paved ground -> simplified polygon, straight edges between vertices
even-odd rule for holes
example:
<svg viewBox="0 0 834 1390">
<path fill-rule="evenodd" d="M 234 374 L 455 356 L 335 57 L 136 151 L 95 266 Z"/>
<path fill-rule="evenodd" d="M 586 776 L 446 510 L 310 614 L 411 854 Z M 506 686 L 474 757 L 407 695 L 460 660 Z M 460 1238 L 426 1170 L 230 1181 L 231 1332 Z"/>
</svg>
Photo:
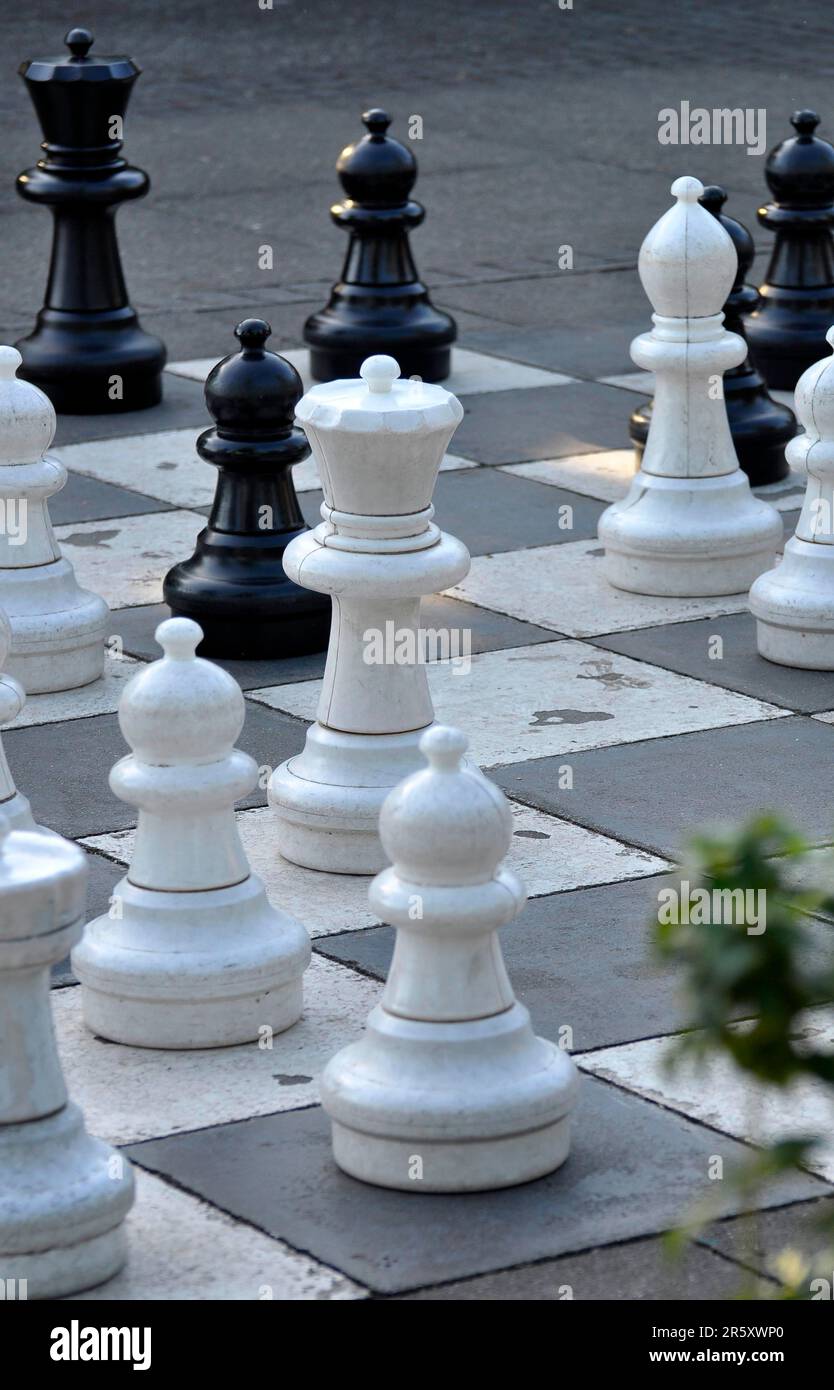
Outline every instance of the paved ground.
<svg viewBox="0 0 834 1390">
<path fill-rule="evenodd" d="M 647 921 L 683 835 L 706 819 L 778 804 L 818 841 L 831 840 L 829 764 L 834 743 L 834 676 L 776 670 L 758 658 L 745 599 L 664 601 L 617 594 L 600 579 L 596 521 L 634 469 L 626 432 L 628 412 L 647 384 L 634 378 L 626 345 L 650 312 L 633 268 L 640 239 L 669 201 L 668 184 L 681 171 L 728 183 L 737 213 L 750 222 L 762 191 L 761 163 L 737 148 L 678 152 L 657 145 L 657 109 L 667 104 L 767 105 L 772 144 L 797 105 L 828 107 L 831 25 L 822 7 L 745 3 L 728 7 L 703 4 L 680 13 L 662 4 L 438 4 L 281 4 L 266 13 L 247 3 L 91 5 L 83 16 L 49 4 L 6 23 L 7 54 L 54 50 L 69 22 L 88 20 L 104 49 L 125 48 L 144 65 L 128 130 L 128 153 L 154 175 L 150 199 L 120 215 L 132 296 L 171 350 L 163 406 L 134 416 L 62 419 L 58 439 L 71 479 L 52 507 L 59 538 L 82 580 L 106 596 L 126 657 L 86 691 L 33 698 L 4 739 L 10 764 L 37 817 L 90 849 L 92 913 L 103 911 L 132 849 L 133 815 L 107 791 L 106 770 L 124 751 L 115 711 L 125 679 L 155 652 L 163 573 L 190 551 L 212 494 L 213 473 L 194 456 L 194 436 L 207 422 L 200 380 L 244 312 L 265 312 L 275 323 L 274 347 L 289 351 L 338 268 L 342 246 L 327 217 L 335 156 L 370 102 L 425 118 L 419 190 L 430 214 L 414 242 L 424 273 L 462 328 L 452 381 L 466 409 L 436 491 L 437 520 L 470 546 L 473 569 L 454 593 L 429 600 L 430 623 L 470 628 L 476 657 L 465 680 L 438 663 L 429 676 L 438 714 L 468 731 L 476 758 L 513 799 L 513 857 L 532 899 L 504 943 L 515 988 L 546 1036 L 569 1024 L 584 1080 L 572 1159 L 560 1174 L 506 1193 L 453 1199 L 376 1192 L 337 1173 L 314 1079 L 331 1052 L 358 1034 L 389 964 L 392 932 L 369 913 L 364 882 L 295 870 L 277 858 L 263 793 L 252 794 L 240 815 L 246 850 L 276 900 L 305 920 L 315 940 L 304 1021 L 265 1051 L 247 1047 L 177 1055 L 110 1046 L 86 1033 L 70 968 L 55 972 L 55 1021 L 68 1083 L 94 1131 L 127 1149 L 140 1172 L 129 1268 L 100 1297 L 279 1298 L 562 1298 L 729 1298 L 748 1268 L 765 1278 L 774 1251 L 802 1242 L 805 1223 L 834 1189 L 834 1152 L 772 1191 L 753 1223 L 728 1212 L 678 1266 L 668 1266 L 658 1239 L 703 1189 L 713 1155 L 731 1160 L 758 1137 L 736 1080 L 717 1070 L 706 1082 L 662 1073 L 663 1041 L 682 1025 L 674 984 L 650 956 Z M 317 700 L 322 659 L 233 664 L 248 699 L 242 745 L 266 768 L 299 749 Z M 0 338 L 31 324 L 45 279 L 49 220 L 8 193 L 1 230 L 7 255 Z M 0 91 L 9 179 L 36 154 L 34 120 L 10 65 Z M 791 1113 L 763 1113 L 763 1127 L 826 1122 L 818 1097 Z M 295 470 L 305 515 L 315 520 L 322 493 L 313 467 Z M 791 529 L 803 487 L 797 478 L 772 497 Z M 809 950 L 828 955 L 834 922 L 811 922 Z M 260 275 L 255 256 L 264 239 L 275 244 L 276 272 Z M 555 248 L 575 248 L 576 270 L 559 272 Z M 708 661 L 708 638 L 723 635 L 724 661 Z M 575 789 L 561 791 L 556 771 L 569 761 Z M 808 1026 L 829 1036 L 832 1019 L 822 1010 Z M 572 507 L 572 528 L 559 529 L 561 507 Z"/>
</svg>

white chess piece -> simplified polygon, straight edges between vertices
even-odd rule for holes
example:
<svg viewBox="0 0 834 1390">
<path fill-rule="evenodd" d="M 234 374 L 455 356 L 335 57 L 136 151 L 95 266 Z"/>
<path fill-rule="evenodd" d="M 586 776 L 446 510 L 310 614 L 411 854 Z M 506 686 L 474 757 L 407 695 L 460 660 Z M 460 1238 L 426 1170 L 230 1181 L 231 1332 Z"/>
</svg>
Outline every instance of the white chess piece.
<svg viewBox="0 0 834 1390">
<path fill-rule="evenodd" d="M 15 348 L 0 345 L 0 604 L 9 618 L 13 639 L 7 668 L 29 694 L 70 689 L 90 683 L 102 674 L 108 609 L 103 599 L 79 587 L 71 563 L 63 556 L 52 532 L 47 499 L 66 484 L 67 471 L 57 459 L 45 455 L 55 434 L 56 416 L 50 401 L 36 386 L 15 376 L 22 359 Z"/>
<path fill-rule="evenodd" d="M 724 330 L 722 308 L 734 279 L 738 261 L 732 241 L 718 220 L 697 202 L 704 188 L 697 179 L 683 176 L 671 186 L 677 202 L 654 226 L 640 247 L 639 275 L 654 309 L 652 331 L 633 340 L 630 354 L 637 365 L 655 373 L 656 385 L 651 425 L 642 463 L 625 498 L 611 505 L 600 518 L 598 532 L 605 549 L 604 574 L 614 587 L 648 595 L 694 597 L 743 592 L 772 562 L 783 533 L 777 511 L 752 495 L 746 475 L 739 468 L 729 428 L 723 393 L 723 372 L 743 361 L 748 349 L 740 336 Z"/>
<path fill-rule="evenodd" d="M 133 1200 L 133 1177 L 127 1162 L 107 1145 L 87 1134 L 80 1109 L 68 1099 L 54 1038 L 50 1004 L 49 970 L 81 936 L 88 868 L 83 850 L 53 834 L 14 830 L 0 817 L 0 1279 L 26 1282 L 25 1292 L 13 1292 L 10 1297 L 53 1298 L 79 1292 L 105 1281 L 120 1269 L 127 1255 L 123 1220 Z"/>
<path fill-rule="evenodd" d="M 0 738 L 0 816 L 9 830 L 37 830 L 28 799 L 17 790 L 10 770 L 2 743 Z M 11 627 L 5 615 L 0 609 L 0 729 L 14 720 L 25 705 L 25 693 L 19 683 L 6 673 L 6 665 L 11 644 Z"/>
<path fill-rule="evenodd" d="M 195 622 L 180 617 L 162 622 L 155 634 L 166 655 L 135 676 L 126 687 L 119 706 L 120 727 L 133 752 L 115 764 L 109 780 L 114 793 L 140 810 L 135 846 L 128 874 L 115 888 L 110 912 L 91 922 L 71 961 L 81 984 L 85 1020 L 93 1032 L 122 1043 L 161 1048 L 193 1048 L 228 1045 L 256 1039 L 267 1028 L 276 1033 L 294 1024 L 302 1012 L 302 977 L 311 955 L 310 937 L 298 921 L 270 905 L 260 879 L 251 873 L 235 822 L 234 803 L 254 787 L 258 770 L 252 757 L 233 747 L 244 723 L 245 702 L 237 682 L 219 667 L 194 655 L 203 633 Z"/>
<path fill-rule="evenodd" d="M 295 411 L 311 443 L 323 484 L 322 524 L 292 541 L 284 555 L 284 569 L 299 585 L 332 595 L 333 619 L 317 722 L 308 729 L 304 751 L 275 769 L 269 785 L 269 800 L 278 816 L 278 849 L 289 861 L 330 872 L 374 873 L 386 863 L 378 836 L 379 811 L 389 789 L 421 764 L 419 738 L 434 719 L 424 665 L 412 657 L 403 661 L 394 650 L 417 652 L 421 597 L 457 583 L 469 570 L 469 555 L 464 545 L 434 525 L 431 499 L 440 463 L 463 411 L 455 396 L 439 386 L 401 378 L 394 358 L 379 355 L 364 361 L 360 380 L 334 381 L 311 388 Z"/>
<path fill-rule="evenodd" d="M 757 621 L 757 637 L 759 654 L 774 662 L 794 667 L 821 670 L 834 670 L 834 423 L 834 357 L 829 355 L 806 370 L 795 387 L 796 413 L 805 430 L 787 444 L 786 459 L 798 471 L 808 471 L 807 489 L 795 534 L 786 544 L 781 564 L 756 579 L 750 591 L 750 608 Z M 827 343 L 834 349 L 834 326 L 826 334 Z"/>
<path fill-rule="evenodd" d="M 576 1071 L 567 1052 L 533 1034 L 527 1010 L 515 1000 L 496 933 L 519 914 L 527 893 L 515 874 L 500 865 L 511 844 L 512 820 L 504 794 L 478 772 L 460 765 L 467 741 L 457 730 L 435 725 L 420 741 L 430 767 L 409 777 L 389 795 L 381 812 L 381 840 L 393 864 L 370 884 L 370 902 L 380 919 L 397 927 L 396 948 L 381 1003 L 371 1012 L 364 1037 L 332 1057 L 321 1078 L 321 1100 L 332 1121 L 335 1160 L 346 1172 L 369 1183 L 416 1192 L 466 1192 L 509 1186 L 544 1175 L 565 1162 L 570 1146 L 570 1116 L 576 1093 Z"/>
</svg>

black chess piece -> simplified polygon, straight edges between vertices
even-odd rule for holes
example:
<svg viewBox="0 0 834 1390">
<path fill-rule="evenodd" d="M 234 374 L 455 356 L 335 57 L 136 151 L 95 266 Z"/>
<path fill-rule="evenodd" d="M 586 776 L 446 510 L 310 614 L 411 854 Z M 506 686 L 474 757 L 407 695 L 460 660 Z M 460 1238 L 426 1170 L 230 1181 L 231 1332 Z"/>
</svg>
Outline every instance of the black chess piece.
<svg viewBox="0 0 834 1390">
<path fill-rule="evenodd" d="M 348 232 L 349 242 L 340 280 L 333 288 L 327 306 L 307 319 L 303 335 L 311 350 L 311 373 L 318 381 L 357 377 L 363 360 L 373 354 L 389 354 L 398 361 L 403 377 L 418 376 L 429 382 L 439 382 L 449 375 L 451 348 L 458 332 L 453 317 L 433 307 L 426 287 L 420 282 L 409 244 L 409 232 L 423 221 L 426 210 L 409 196 L 417 176 L 417 162 L 412 152 L 386 133 L 392 119 L 381 109 L 372 109 L 362 115 L 368 134 L 342 151 L 336 166 L 346 197 L 330 209 L 334 223 Z"/>
<path fill-rule="evenodd" d="M 324 650 L 328 643 L 331 608 L 330 597 L 299 587 L 284 574 L 282 559 L 287 544 L 307 527 L 300 510 L 290 469 L 311 452 L 303 431 L 293 426 L 294 409 L 303 392 L 301 379 L 292 364 L 264 346 L 272 328 L 262 319 L 247 319 L 234 330 L 242 347 L 212 368 L 205 385 L 206 404 L 217 425 L 198 436 L 197 452 L 219 470 L 216 491 L 208 523 L 198 536 L 194 555 L 170 569 L 163 583 L 164 598 L 175 615 L 197 620 L 205 634 L 199 654 L 229 658 L 276 658 Z"/>
<path fill-rule="evenodd" d="M 796 421 L 792 410 L 771 398 L 749 351 L 744 363 L 723 373 L 723 390 L 732 439 L 740 465 L 754 488 L 780 481 L 789 475 L 789 468 L 785 456 L 785 447 L 796 432 Z M 722 186 L 709 185 L 699 201 L 722 225 L 735 245 L 738 261 L 736 277 L 723 310 L 726 329 L 745 337 L 745 324 L 742 315 L 755 307 L 759 299 L 757 289 L 744 283 L 756 253 L 749 229 L 721 211 L 728 197 Z M 646 443 L 651 417 L 652 401 L 637 406 L 630 418 L 630 435 L 640 458 Z"/>
<path fill-rule="evenodd" d="M 50 208 L 54 219 L 53 245 L 45 302 L 32 333 L 15 344 L 24 359 L 18 374 L 42 387 L 59 413 L 99 414 L 143 409 L 159 403 L 166 353 L 162 341 L 144 332 L 128 298 L 117 242 L 114 217 L 118 204 L 147 194 L 149 177 L 122 158 L 122 122 L 132 88 L 140 70 L 128 56 L 89 57 L 93 37 L 86 29 L 74 28 L 65 37 L 70 56 L 25 61 L 20 69 L 43 130 L 42 158 L 17 178 L 16 189 L 23 198 Z"/>
<path fill-rule="evenodd" d="M 825 334 L 834 321 L 834 149 L 829 142 L 813 134 L 820 120 L 812 110 L 797 111 L 790 120 L 797 134 L 776 146 L 767 157 L 765 175 L 774 200 L 757 210 L 758 221 L 777 236 L 764 283 L 759 287 L 760 302 L 746 321 L 746 334 L 757 363 L 771 389 L 792 390 L 803 372 L 827 353 Z"/>
</svg>

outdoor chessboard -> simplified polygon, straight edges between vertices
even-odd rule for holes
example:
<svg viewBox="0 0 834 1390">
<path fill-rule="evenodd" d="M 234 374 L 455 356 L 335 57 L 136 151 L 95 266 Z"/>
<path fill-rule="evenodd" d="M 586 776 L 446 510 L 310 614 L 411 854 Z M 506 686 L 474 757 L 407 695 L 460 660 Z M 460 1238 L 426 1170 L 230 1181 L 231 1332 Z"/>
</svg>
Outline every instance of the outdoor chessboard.
<svg viewBox="0 0 834 1390">
<path fill-rule="evenodd" d="M 679 1264 L 668 1265 L 659 1238 L 706 1188 L 710 1158 L 734 1159 L 752 1137 L 746 1089 L 714 1068 L 707 1078 L 663 1072 L 663 1041 L 683 1025 L 674 977 L 651 957 L 650 925 L 663 879 L 691 830 L 776 808 L 821 845 L 833 839 L 834 675 L 776 667 L 759 658 L 745 597 L 667 600 L 617 592 L 602 577 L 596 522 L 607 503 L 623 494 L 635 465 L 626 430 L 631 407 L 651 390 L 628 363 L 628 335 L 535 331 L 508 336 L 502 357 L 483 350 L 477 334 L 456 351 L 452 388 L 466 409 L 435 489 L 436 521 L 470 547 L 472 569 L 460 587 L 424 602 L 423 626 L 470 629 L 474 654 L 468 675 L 452 662 L 433 662 L 428 677 L 438 719 L 465 730 L 473 757 L 510 797 L 516 826 L 511 861 L 526 882 L 530 900 L 519 921 L 501 933 L 510 977 L 538 1032 L 553 1040 L 569 1034 L 583 1080 L 570 1161 L 557 1173 L 513 1190 L 466 1196 L 410 1195 L 363 1186 L 335 1168 L 315 1080 L 330 1054 L 359 1035 L 390 962 L 393 933 L 368 910 L 367 879 L 308 872 L 279 859 L 265 789 L 270 769 L 299 750 L 315 712 L 324 656 L 225 664 L 245 690 L 247 714 L 240 744 L 261 766 L 260 786 L 238 812 L 244 844 L 273 901 L 303 920 L 314 939 L 304 1019 L 272 1045 L 172 1053 L 109 1044 L 84 1030 L 79 991 L 67 966 L 55 974 L 54 1014 L 67 1083 L 92 1132 L 123 1148 L 137 1168 L 138 1197 L 128 1222 L 131 1254 L 126 1271 L 85 1298 L 563 1298 L 727 1298 L 739 1287 L 742 1263 L 765 1272 L 769 1253 L 795 1242 L 805 1210 L 834 1188 L 834 1145 L 820 1156 L 816 1173 L 797 1174 L 769 1191 L 753 1242 L 741 1217 L 712 1226 Z M 63 418 L 54 450 L 71 472 L 67 487 L 50 502 L 57 535 L 81 582 L 104 596 L 113 610 L 106 677 L 85 689 L 33 697 L 4 737 L 8 761 L 38 820 L 87 847 L 90 858 L 90 918 L 104 911 L 132 850 L 133 812 L 108 790 L 108 770 L 126 751 L 115 713 L 126 680 L 160 653 L 154 641 L 165 571 L 190 554 L 211 502 L 216 474 L 195 454 L 194 439 L 209 423 L 201 382 L 224 348 L 209 359 L 169 364 L 163 406 L 128 417 Z M 310 458 L 294 470 L 305 519 L 317 525 L 322 493 Z M 793 530 L 805 480 L 793 477 L 770 495 Z M 821 1104 L 805 1098 L 803 1129 L 828 1128 Z M 820 954 L 830 952 L 834 923 L 821 918 L 811 924 Z M 780 1116 L 763 1111 L 761 1138 L 780 1128 Z M 830 1027 L 822 1010 L 810 1026 Z M 286 353 L 304 371 L 304 353 Z"/>
</svg>

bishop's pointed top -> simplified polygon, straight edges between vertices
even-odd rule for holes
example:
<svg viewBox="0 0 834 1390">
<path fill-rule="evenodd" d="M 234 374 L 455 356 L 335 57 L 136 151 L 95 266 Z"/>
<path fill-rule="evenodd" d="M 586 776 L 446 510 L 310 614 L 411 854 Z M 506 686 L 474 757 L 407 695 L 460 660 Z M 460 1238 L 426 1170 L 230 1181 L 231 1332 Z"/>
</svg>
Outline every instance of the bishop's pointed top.
<svg viewBox="0 0 834 1390">
<path fill-rule="evenodd" d="M 685 176 L 674 181 L 671 190 L 677 201 L 652 227 L 641 246 L 638 263 L 640 278 L 656 313 L 662 317 L 681 318 L 706 317 L 720 313 L 733 283 L 737 267 L 737 260 L 732 241 L 718 220 L 699 203 L 705 188 L 697 178 Z"/>
<path fill-rule="evenodd" d="M 388 134 L 391 117 L 382 108 L 372 108 L 363 114 L 362 119 L 368 133 L 342 151 L 337 162 L 337 172 L 347 197 L 358 204 L 373 207 L 398 207 L 407 202 L 417 176 L 417 162 L 413 152 Z"/>
<path fill-rule="evenodd" d="M 774 199 L 780 205 L 789 208 L 828 208 L 834 201 L 834 147 L 826 140 L 814 133 L 819 123 L 820 117 L 810 109 L 794 112 L 790 122 L 797 133 L 784 140 L 770 151 L 765 164 L 765 176 Z"/>
</svg>

